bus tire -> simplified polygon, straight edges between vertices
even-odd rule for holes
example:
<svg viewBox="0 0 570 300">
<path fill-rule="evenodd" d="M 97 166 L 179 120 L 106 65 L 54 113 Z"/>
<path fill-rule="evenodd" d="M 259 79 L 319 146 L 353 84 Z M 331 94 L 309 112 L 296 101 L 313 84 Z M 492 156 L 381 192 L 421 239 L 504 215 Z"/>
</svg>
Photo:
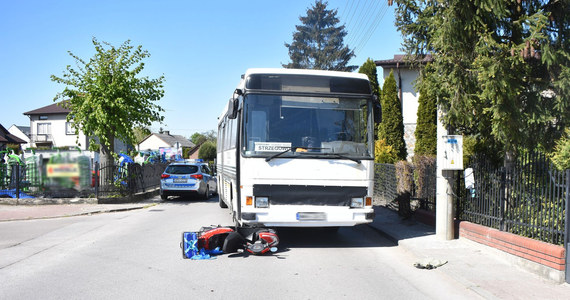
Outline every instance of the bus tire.
<svg viewBox="0 0 570 300">
<path fill-rule="evenodd" d="M 227 204 L 224 202 L 221 196 L 217 197 L 219 198 L 219 206 L 222 208 L 228 208 Z"/>
</svg>

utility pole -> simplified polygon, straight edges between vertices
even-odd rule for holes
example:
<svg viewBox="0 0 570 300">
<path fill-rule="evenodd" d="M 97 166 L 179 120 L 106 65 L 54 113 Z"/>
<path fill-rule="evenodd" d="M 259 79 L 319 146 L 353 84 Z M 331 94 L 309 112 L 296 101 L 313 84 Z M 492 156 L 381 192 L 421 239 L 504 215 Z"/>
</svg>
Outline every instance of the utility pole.
<svg viewBox="0 0 570 300">
<path fill-rule="evenodd" d="M 454 239 L 455 235 L 454 220 L 455 216 L 454 197 L 454 176 L 455 170 L 463 170 L 462 147 L 462 136 L 454 135 L 449 135 L 441 120 L 443 113 L 438 106 L 437 131 L 437 149 L 436 172 L 436 236 L 441 239 L 450 240 Z"/>
</svg>

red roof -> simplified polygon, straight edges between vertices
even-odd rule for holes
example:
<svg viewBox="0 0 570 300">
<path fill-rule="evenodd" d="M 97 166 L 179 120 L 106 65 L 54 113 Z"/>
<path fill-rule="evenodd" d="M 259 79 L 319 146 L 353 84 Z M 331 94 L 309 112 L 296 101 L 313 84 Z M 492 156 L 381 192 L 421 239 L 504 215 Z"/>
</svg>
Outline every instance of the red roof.
<svg viewBox="0 0 570 300">
<path fill-rule="evenodd" d="M 58 114 L 67 114 L 72 110 L 63 107 L 62 104 L 66 101 L 63 101 L 56 103 L 33 110 L 24 113 L 24 115 L 39 115 Z"/>
</svg>

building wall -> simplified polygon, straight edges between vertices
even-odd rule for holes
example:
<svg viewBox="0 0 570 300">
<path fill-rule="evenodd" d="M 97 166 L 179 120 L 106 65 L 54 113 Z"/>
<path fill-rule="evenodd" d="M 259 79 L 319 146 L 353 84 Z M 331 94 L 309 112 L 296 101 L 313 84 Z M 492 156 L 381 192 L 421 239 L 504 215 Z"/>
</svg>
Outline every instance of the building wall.
<svg viewBox="0 0 570 300">
<path fill-rule="evenodd" d="M 159 148 L 164 147 L 171 147 L 171 145 L 169 145 L 155 135 L 152 135 L 138 145 L 138 149 L 139 151 L 150 150 L 159 150 Z"/>
<path fill-rule="evenodd" d="M 27 142 L 26 144 L 21 144 L 22 151 L 30 147 L 30 138 L 19 129 L 16 125 L 12 125 L 8 130 L 10 133 Z"/>
<path fill-rule="evenodd" d="M 55 114 L 51 115 L 45 115 L 46 119 L 40 120 L 40 115 L 30 115 L 30 132 L 32 136 L 32 145 L 33 143 L 33 137 L 38 134 L 38 128 L 39 124 L 50 124 L 50 131 L 53 147 L 74 147 L 78 146 L 81 150 L 87 150 L 87 141 L 86 136 L 82 133 L 77 134 L 69 131 L 66 125 L 67 121 L 66 119 L 67 115 L 63 114 Z"/>
</svg>

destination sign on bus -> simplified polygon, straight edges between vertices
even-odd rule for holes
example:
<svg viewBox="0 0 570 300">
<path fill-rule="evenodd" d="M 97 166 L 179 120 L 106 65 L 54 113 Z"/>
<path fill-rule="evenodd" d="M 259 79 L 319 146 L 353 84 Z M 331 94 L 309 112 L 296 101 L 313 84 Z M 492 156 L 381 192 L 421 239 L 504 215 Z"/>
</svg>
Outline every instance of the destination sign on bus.
<svg viewBox="0 0 570 300">
<path fill-rule="evenodd" d="M 289 150 L 291 147 L 291 143 L 284 143 L 264 142 L 256 142 L 255 145 L 255 151 L 271 152 L 280 152 Z"/>
</svg>

